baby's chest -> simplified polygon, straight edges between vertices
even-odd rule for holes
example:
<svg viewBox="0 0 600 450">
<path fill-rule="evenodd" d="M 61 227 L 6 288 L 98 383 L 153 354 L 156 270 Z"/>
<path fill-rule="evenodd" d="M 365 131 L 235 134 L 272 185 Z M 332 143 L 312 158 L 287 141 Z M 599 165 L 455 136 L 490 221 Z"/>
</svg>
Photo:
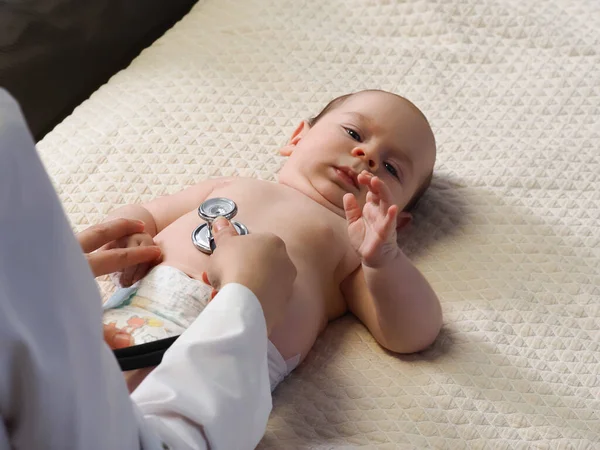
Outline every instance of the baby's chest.
<svg viewBox="0 0 600 450">
<path fill-rule="evenodd" d="M 228 197 L 236 203 L 238 211 L 234 219 L 245 225 L 251 233 L 270 232 L 280 237 L 285 242 L 288 253 L 298 268 L 311 268 L 311 272 L 323 270 L 333 271 L 343 257 L 348 244 L 345 227 L 345 221 L 301 193 L 297 193 L 273 183 L 257 182 L 259 183 L 242 183 L 225 186 L 212 192 L 209 198 L 218 197 Z"/>
</svg>

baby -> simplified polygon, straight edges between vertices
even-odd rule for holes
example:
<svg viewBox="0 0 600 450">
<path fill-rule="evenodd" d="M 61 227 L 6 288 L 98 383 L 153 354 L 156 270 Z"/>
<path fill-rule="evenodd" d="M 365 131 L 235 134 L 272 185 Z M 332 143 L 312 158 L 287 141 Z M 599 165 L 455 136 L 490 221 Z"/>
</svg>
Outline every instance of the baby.
<svg viewBox="0 0 600 450">
<path fill-rule="evenodd" d="M 441 306 L 432 288 L 397 245 L 397 231 L 411 222 L 410 210 L 430 184 L 436 155 L 435 139 L 427 120 L 418 108 L 404 98 L 384 91 L 370 90 L 342 96 L 331 101 L 315 118 L 300 123 L 280 153 L 288 159 L 280 171 L 276 183 L 250 178 L 222 178 L 207 180 L 176 194 L 159 198 L 142 205 L 127 205 L 112 212 L 108 218 L 125 217 L 145 222 L 145 232 L 119 242 L 119 246 L 159 245 L 164 259 L 148 273 L 149 265 L 141 265 L 120 274 L 121 284 L 127 286 L 141 280 L 133 289 L 115 294 L 118 300 L 108 300 L 116 308 L 105 310 L 104 324 L 130 329 L 137 344 L 181 333 L 196 317 L 211 298 L 212 290 L 203 274 L 212 259 L 193 246 L 191 232 L 202 222 L 197 213 L 198 206 L 207 199 L 226 196 L 239 206 L 235 220 L 244 224 L 250 232 L 270 231 L 284 240 L 289 255 L 298 271 L 286 317 L 269 335 L 269 370 L 272 389 L 303 360 L 326 325 L 349 310 L 361 320 L 380 344 L 392 352 L 409 353 L 422 350 L 434 341 L 442 325 Z"/>
</svg>

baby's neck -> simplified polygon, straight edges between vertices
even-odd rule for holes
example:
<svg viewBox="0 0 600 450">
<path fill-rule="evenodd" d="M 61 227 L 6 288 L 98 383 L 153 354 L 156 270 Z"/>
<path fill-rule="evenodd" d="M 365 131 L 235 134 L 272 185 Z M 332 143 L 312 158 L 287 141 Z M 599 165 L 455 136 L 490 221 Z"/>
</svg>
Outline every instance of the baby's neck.
<svg viewBox="0 0 600 450">
<path fill-rule="evenodd" d="M 341 218 L 345 218 L 345 213 L 343 209 L 333 204 L 326 199 L 311 185 L 307 181 L 303 180 L 285 179 L 278 176 L 276 183 L 299 192 L 317 203 L 323 207 Z"/>
</svg>

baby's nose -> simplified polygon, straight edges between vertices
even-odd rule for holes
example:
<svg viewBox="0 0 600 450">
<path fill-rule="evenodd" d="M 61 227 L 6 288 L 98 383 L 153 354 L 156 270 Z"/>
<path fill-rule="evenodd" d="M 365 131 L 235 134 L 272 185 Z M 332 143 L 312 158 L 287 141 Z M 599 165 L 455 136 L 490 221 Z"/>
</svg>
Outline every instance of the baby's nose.
<svg viewBox="0 0 600 450">
<path fill-rule="evenodd" d="M 353 156 L 357 157 L 363 160 L 367 166 L 365 169 L 369 170 L 371 172 L 375 172 L 378 167 L 378 163 L 377 158 L 372 155 L 368 154 L 364 149 L 360 148 L 356 148 L 352 151 Z"/>
</svg>

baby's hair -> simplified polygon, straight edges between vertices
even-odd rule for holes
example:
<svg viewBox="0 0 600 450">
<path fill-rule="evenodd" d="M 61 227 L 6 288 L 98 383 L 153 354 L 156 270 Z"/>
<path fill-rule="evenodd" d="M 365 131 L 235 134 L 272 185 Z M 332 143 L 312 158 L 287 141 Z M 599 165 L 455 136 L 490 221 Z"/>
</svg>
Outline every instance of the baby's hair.
<svg viewBox="0 0 600 450">
<path fill-rule="evenodd" d="M 312 118 L 308 119 L 308 124 L 311 128 L 315 124 L 325 115 L 330 111 L 336 107 L 341 105 L 345 100 L 354 95 L 354 93 L 350 93 L 335 98 L 328 103 L 318 114 L 318 115 Z"/>
<path fill-rule="evenodd" d="M 329 112 L 339 106 L 352 96 L 362 92 L 382 92 L 394 95 L 409 103 L 425 120 L 429 125 L 429 123 L 425 115 L 411 102 L 407 99 L 397 94 L 391 93 L 390 92 L 376 89 L 369 89 L 353 93 L 347 94 L 337 97 L 332 100 L 314 117 L 307 120 L 308 125 L 311 127 L 315 125 L 319 120 Z M 413 210 L 429 187 L 431 183 L 433 175 L 432 171 L 423 181 L 417 190 L 403 210 L 403 211 L 408 212 Z"/>
</svg>

